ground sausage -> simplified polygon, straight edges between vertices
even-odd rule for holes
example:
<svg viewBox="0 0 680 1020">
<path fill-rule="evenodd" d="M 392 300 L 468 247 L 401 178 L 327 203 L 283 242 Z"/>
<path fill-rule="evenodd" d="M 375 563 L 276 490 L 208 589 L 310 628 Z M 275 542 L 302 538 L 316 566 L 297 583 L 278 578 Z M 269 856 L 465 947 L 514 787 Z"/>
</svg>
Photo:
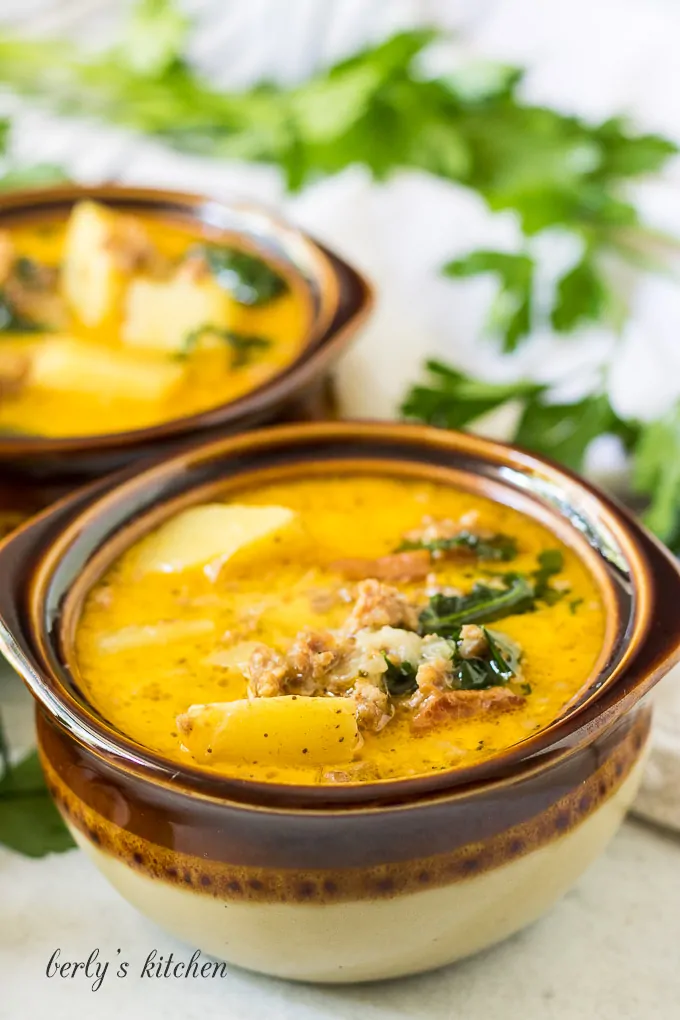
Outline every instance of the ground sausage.
<svg viewBox="0 0 680 1020">
<path fill-rule="evenodd" d="M 361 582 L 358 587 L 358 596 L 353 609 L 346 622 L 345 629 L 349 634 L 368 627 L 379 629 L 386 626 L 411 630 L 416 630 L 418 625 L 418 610 L 398 589 L 384 584 L 373 577 Z"/>
<path fill-rule="evenodd" d="M 414 713 L 411 723 L 412 730 L 421 731 L 429 729 L 445 721 L 459 721 L 480 715 L 495 714 L 521 707 L 526 702 L 524 697 L 504 687 L 494 687 L 483 691 L 465 690 L 443 692 L 435 691 L 424 699 Z"/>
<path fill-rule="evenodd" d="M 389 555 L 375 559 L 351 558 L 343 559 L 331 564 L 331 569 L 341 574 L 349 580 L 361 580 L 372 578 L 383 581 L 406 582 L 421 580 L 426 578 L 431 568 L 431 558 L 428 550 L 414 550 Z"/>
</svg>

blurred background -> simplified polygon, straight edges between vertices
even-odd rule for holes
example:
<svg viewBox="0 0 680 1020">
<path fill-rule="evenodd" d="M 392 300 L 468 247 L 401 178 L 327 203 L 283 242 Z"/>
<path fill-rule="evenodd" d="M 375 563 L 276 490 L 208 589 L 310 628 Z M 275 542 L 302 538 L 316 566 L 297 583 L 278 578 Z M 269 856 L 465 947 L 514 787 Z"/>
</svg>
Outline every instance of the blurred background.
<svg viewBox="0 0 680 1020">
<path fill-rule="evenodd" d="M 131 29 L 134 4 L 100 0 L 3 0 L 0 58 L 1 112 L 11 117 L 10 154 L 14 165 L 56 164 L 72 179 L 89 183 L 108 179 L 254 197 L 276 206 L 361 267 L 377 284 L 380 304 L 372 322 L 344 361 L 338 380 L 342 411 L 354 415 L 395 416 L 425 357 L 433 355 L 476 376 L 504 381 L 530 377 L 555 385 L 554 399 L 570 402 L 597 390 L 606 371 L 605 388 L 617 415 L 646 421 L 672 408 L 680 392 L 678 249 L 665 235 L 680 237 L 680 162 L 672 155 L 640 162 L 644 172 L 615 183 L 649 229 L 665 236 L 636 260 L 605 267 L 619 307 L 610 315 L 588 279 L 580 281 L 586 313 L 559 330 L 540 311 L 558 278 L 577 262 L 585 241 L 565 215 L 528 237 L 512 198 L 505 209 L 472 180 L 471 187 L 446 171 L 432 173 L 418 153 L 409 160 L 409 138 L 386 137 L 385 180 L 376 181 L 372 169 L 340 154 L 337 173 L 310 172 L 299 191 L 291 193 L 280 164 L 229 157 L 209 118 L 200 140 L 167 129 L 177 95 L 167 71 L 177 55 L 217 91 L 247 90 L 264 80 L 286 89 L 320 77 L 331 64 L 406 29 L 433 24 L 442 31 L 440 40 L 417 56 L 418 74 L 468 74 L 468 87 L 481 67 L 512 65 L 525 73 L 515 92 L 519 102 L 582 118 L 591 127 L 623 114 L 635 129 L 680 142 L 680 67 L 676 55 L 680 9 L 673 0 L 434 0 L 249 0 L 179 0 L 175 4 L 148 2 L 137 5 L 137 25 Z M 534 262 L 532 322 L 509 357 L 489 323 L 500 281 L 489 272 L 444 276 L 440 267 L 477 249 L 528 253 Z M 18 52 L 15 40 L 59 39 L 71 44 L 62 61 L 118 47 L 115 65 L 139 75 L 139 87 L 98 80 L 89 95 L 65 83 L 52 46 L 44 57 Z M 552 161 L 534 150 L 538 128 L 499 142 L 499 161 L 506 157 L 553 181 L 573 156 L 556 136 Z M 324 130 L 340 148 L 358 96 L 331 92 L 317 99 Z M 616 471 L 621 467 L 621 445 L 607 438 L 586 451 L 597 470 Z M 507 411 L 490 425 L 499 434 L 511 434 L 514 423 Z M 433 168 L 451 141 L 433 134 Z M 122 126 L 138 102 L 144 110 L 134 131 Z M 499 126 L 492 116 L 477 128 L 495 138 Z M 500 297 L 521 302 L 521 283 Z M 507 324 L 508 309 L 495 308 Z M 176 148 L 202 149 L 200 156 Z M 193 107 L 200 121 L 199 96 Z"/>
</svg>

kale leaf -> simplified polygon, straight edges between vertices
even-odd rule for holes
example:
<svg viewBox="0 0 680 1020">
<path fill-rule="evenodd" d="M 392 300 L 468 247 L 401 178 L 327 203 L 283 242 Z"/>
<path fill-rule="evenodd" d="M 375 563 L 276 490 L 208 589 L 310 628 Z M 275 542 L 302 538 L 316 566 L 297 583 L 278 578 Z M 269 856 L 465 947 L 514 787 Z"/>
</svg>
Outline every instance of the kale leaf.
<svg viewBox="0 0 680 1020">
<path fill-rule="evenodd" d="M 266 350 L 270 345 L 270 341 L 266 338 L 260 336 L 243 334 L 210 324 L 206 324 L 189 332 L 184 338 L 182 349 L 179 353 L 179 358 L 185 358 L 194 350 L 203 337 L 213 337 L 227 344 L 232 354 L 232 368 L 238 368 L 248 364 L 257 353 Z"/>
<path fill-rule="evenodd" d="M 424 549 L 431 553 L 453 551 L 458 550 L 471 553 L 482 561 L 496 561 L 507 562 L 513 560 L 517 555 L 517 543 L 515 537 L 502 534 L 497 534 L 487 538 L 483 538 L 473 532 L 463 530 L 456 535 L 446 538 L 440 538 L 429 540 L 411 540 L 405 539 L 397 548 L 396 552 Z"/>
<path fill-rule="evenodd" d="M 412 693 L 417 689 L 416 678 L 417 668 L 406 660 L 394 663 L 384 651 L 383 655 L 387 669 L 382 675 L 387 693 L 391 696 L 400 696 Z"/>
<path fill-rule="evenodd" d="M 192 250 L 204 258 L 213 276 L 220 287 L 229 292 L 236 301 L 244 305 L 253 306 L 267 304 L 287 291 L 287 282 L 263 260 L 255 255 L 227 247 L 215 245 L 201 245 Z"/>
<path fill-rule="evenodd" d="M 421 612 L 419 620 L 419 633 L 424 634 L 432 634 L 457 639 L 462 625 L 470 623 L 485 623 L 495 621 L 510 615 L 531 611 L 534 607 L 534 588 L 525 577 L 518 575 L 504 579 L 504 587 L 493 587 L 477 582 L 468 594 L 450 596 L 439 594 L 432 596 L 427 607 Z"/>
</svg>

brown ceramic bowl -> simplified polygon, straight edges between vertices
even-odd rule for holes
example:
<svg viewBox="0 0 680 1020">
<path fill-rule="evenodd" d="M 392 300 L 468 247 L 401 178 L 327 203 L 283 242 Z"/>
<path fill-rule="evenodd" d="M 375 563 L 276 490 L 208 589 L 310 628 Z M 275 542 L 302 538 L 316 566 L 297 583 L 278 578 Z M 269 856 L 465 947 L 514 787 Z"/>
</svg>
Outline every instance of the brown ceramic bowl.
<svg viewBox="0 0 680 1020">
<path fill-rule="evenodd" d="M 57 438 L 17 435 L 0 435 L 0 532 L 14 523 L 16 513 L 48 505 L 56 496 L 90 479 L 127 465 L 138 458 L 161 455 L 179 444 L 211 434 L 232 432 L 283 419 L 315 417 L 319 404 L 328 409 L 325 387 L 331 368 L 371 309 L 372 297 L 369 285 L 354 269 L 308 236 L 259 206 L 209 198 L 201 195 L 109 185 L 83 188 L 69 185 L 0 195 L 0 228 L 37 223 L 50 223 L 65 219 L 75 202 L 89 197 L 119 210 L 190 226 L 211 241 L 229 241 L 261 255 L 274 263 L 308 308 L 308 328 L 302 351 L 295 361 L 263 385 L 240 398 L 199 413 L 143 429 L 90 436 Z"/>
<path fill-rule="evenodd" d="M 440 966 L 485 947 L 533 921 L 568 888 L 611 838 L 638 789 L 652 710 L 644 696 L 680 656 L 680 628 L 677 615 L 680 574 L 665 550 L 618 506 L 572 474 L 528 453 L 466 435 L 412 426 L 328 422 L 269 429 L 200 445 L 133 476 L 98 482 L 24 526 L 0 548 L 0 635 L 3 651 L 36 697 L 39 747 L 50 790 L 79 844 L 131 903 L 186 942 L 237 965 L 293 979 L 329 982 L 387 978 Z M 574 549 L 597 580 L 607 609 L 608 626 L 600 660 L 578 696 L 549 727 L 479 766 L 404 780 L 311 787 L 279 786 L 220 777 L 167 760 L 117 732 L 82 699 L 72 679 L 72 637 L 83 595 L 121 550 L 180 506 L 203 500 L 234 481 L 281 473 L 330 471 L 380 471 L 450 482 L 532 514 Z"/>
</svg>

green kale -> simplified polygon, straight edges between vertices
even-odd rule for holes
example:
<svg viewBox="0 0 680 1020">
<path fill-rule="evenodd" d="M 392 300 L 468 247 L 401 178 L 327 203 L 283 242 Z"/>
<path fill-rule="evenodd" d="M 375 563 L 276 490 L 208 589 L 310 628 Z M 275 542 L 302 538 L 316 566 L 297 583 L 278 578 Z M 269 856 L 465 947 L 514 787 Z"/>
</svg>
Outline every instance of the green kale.
<svg viewBox="0 0 680 1020">
<path fill-rule="evenodd" d="M 532 574 L 535 599 L 547 602 L 550 606 L 559 600 L 566 593 L 553 588 L 550 584 L 550 579 L 564 569 L 564 558 L 562 552 L 558 549 L 550 549 L 540 553 L 538 557 L 539 567 Z"/>
<path fill-rule="evenodd" d="M 408 661 L 404 660 L 396 663 L 389 658 L 383 651 L 383 655 L 387 668 L 383 675 L 383 679 L 387 693 L 392 697 L 396 697 L 412 693 L 417 689 L 416 678 L 417 668 Z"/>
<path fill-rule="evenodd" d="M 454 536 L 427 541 L 421 540 L 403 540 L 396 552 L 424 549 L 431 553 L 453 551 L 458 550 L 471 553 L 482 561 L 494 561 L 509 562 L 517 556 L 517 543 L 514 537 L 502 534 L 494 535 L 488 538 L 482 538 L 475 533 L 464 530 Z"/>
<path fill-rule="evenodd" d="M 424 634 L 432 634 L 457 639 L 463 624 L 492 622 L 508 616 L 531 611 L 534 607 L 534 588 L 526 578 L 520 575 L 504 579 L 504 587 L 493 587 L 477 582 L 468 594 L 450 596 L 439 594 L 432 596 L 427 607 L 421 612 L 419 620 L 419 633 Z"/>
<path fill-rule="evenodd" d="M 262 305 L 268 303 L 287 291 L 287 282 L 262 259 L 254 255 L 227 247 L 214 245 L 201 245 L 192 250 L 204 258 L 218 285 L 230 293 L 237 302 L 249 306 Z"/>
<path fill-rule="evenodd" d="M 270 346 L 270 341 L 266 338 L 258 336 L 241 334 L 231 330 L 209 324 L 206 324 L 196 329 L 191 331 L 185 336 L 182 348 L 178 356 L 183 359 L 192 353 L 203 337 L 213 337 L 228 345 L 232 353 L 232 359 L 231 364 L 234 369 L 242 367 L 249 363 L 253 358 Z"/>
</svg>

